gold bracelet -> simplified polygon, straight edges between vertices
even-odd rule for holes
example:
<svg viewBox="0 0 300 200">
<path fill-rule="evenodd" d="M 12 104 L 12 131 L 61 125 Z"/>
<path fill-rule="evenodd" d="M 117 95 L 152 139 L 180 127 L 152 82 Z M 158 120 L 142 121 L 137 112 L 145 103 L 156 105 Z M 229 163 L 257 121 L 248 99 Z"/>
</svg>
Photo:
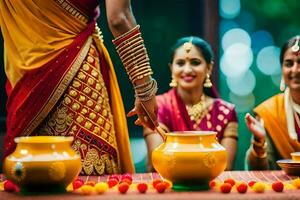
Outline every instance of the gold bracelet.
<svg viewBox="0 0 300 200">
<path fill-rule="evenodd" d="M 264 139 L 262 142 L 259 142 L 254 139 L 252 139 L 252 144 L 257 147 L 265 149 L 267 147 L 267 143 Z"/>
<path fill-rule="evenodd" d="M 146 65 L 142 67 L 141 66 L 137 66 L 139 67 L 135 70 L 130 72 L 127 72 L 130 77 L 133 77 L 134 74 L 139 72 L 140 71 L 146 71 L 146 69 L 150 69 L 150 66 L 149 68 L 150 65 Z"/>
<path fill-rule="evenodd" d="M 137 54 L 136 53 L 138 49 L 141 49 L 145 46 L 142 44 L 137 45 L 139 46 L 133 46 L 135 47 L 129 46 L 127 47 L 132 49 L 125 49 L 127 50 L 119 54 L 120 55 L 120 59 L 122 60 L 126 60 L 126 58 L 133 54 Z"/>
<path fill-rule="evenodd" d="M 149 57 L 148 59 L 147 55 L 143 54 L 138 54 L 140 55 L 133 55 L 128 59 L 126 60 L 128 61 L 124 61 L 124 65 L 127 71 L 132 68 L 132 65 L 135 66 L 139 64 L 139 63 L 143 61 L 143 62 L 147 62 L 149 61 Z"/>
<path fill-rule="evenodd" d="M 145 74 L 143 74 L 132 80 L 132 83 L 135 83 L 137 79 L 138 80 L 143 79 L 143 78 L 151 75 L 154 73 L 151 71 Z"/>
<path fill-rule="evenodd" d="M 141 35 L 140 31 L 139 33 L 136 33 L 138 34 L 132 36 L 132 37 L 125 40 L 119 44 L 116 48 L 118 51 L 123 51 L 122 49 L 125 47 L 131 46 L 132 44 L 142 39 L 139 38 L 142 38 Z"/>
<path fill-rule="evenodd" d="M 251 152 L 255 157 L 260 158 L 262 159 L 267 157 L 267 155 L 266 150 L 262 155 L 258 155 L 254 149 L 252 145 L 251 150 Z"/>
<path fill-rule="evenodd" d="M 142 71 L 138 71 L 131 75 L 133 76 L 130 76 L 131 80 L 133 80 L 138 79 L 138 80 L 143 78 L 144 77 L 141 78 L 139 77 L 150 72 L 152 72 L 152 69 L 149 67 L 151 66 L 147 67 L 146 69 Z"/>
<path fill-rule="evenodd" d="M 123 46 L 119 49 L 117 49 L 117 52 L 121 55 L 127 52 L 129 48 L 130 49 L 133 48 L 137 46 L 141 46 L 140 45 L 144 46 L 144 42 L 140 36 L 139 38 L 136 38 L 139 40 L 132 42 L 128 43 L 124 46 Z"/>
<path fill-rule="evenodd" d="M 140 25 L 136 25 L 135 27 L 128 31 L 117 37 L 113 40 L 113 44 L 114 43 L 118 40 L 120 40 L 120 39 L 125 37 L 131 33 L 138 29 L 140 29 Z"/>
<path fill-rule="evenodd" d="M 128 69 L 126 69 L 127 73 L 130 74 L 131 74 L 136 70 L 140 68 L 143 68 L 145 66 L 149 67 L 150 65 L 150 63 L 148 62 L 144 63 L 143 63 L 139 65 L 135 65 L 132 67 Z"/>
</svg>

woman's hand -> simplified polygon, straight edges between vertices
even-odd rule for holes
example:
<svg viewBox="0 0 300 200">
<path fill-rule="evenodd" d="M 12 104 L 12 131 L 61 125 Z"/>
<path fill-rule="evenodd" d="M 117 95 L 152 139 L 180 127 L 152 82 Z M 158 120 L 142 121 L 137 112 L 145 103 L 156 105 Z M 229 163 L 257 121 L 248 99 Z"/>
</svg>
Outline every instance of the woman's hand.
<svg viewBox="0 0 300 200">
<path fill-rule="evenodd" d="M 135 122 L 136 125 L 147 127 L 153 130 L 159 125 L 157 119 L 157 109 L 156 99 L 154 95 L 150 100 L 146 101 L 140 101 L 139 97 L 138 99 L 137 97 L 135 101 L 135 107 L 126 115 L 129 117 L 136 115 L 138 115 L 138 119 Z"/>
<path fill-rule="evenodd" d="M 252 133 L 255 139 L 260 140 L 265 140 L 266 133 L 263 122 L 262 118 L 259 122 L 256 118 L 252 117 L 248 112 L 245 116 L 245 118 L 246 124 L 248 128 Z"/>
</svg>

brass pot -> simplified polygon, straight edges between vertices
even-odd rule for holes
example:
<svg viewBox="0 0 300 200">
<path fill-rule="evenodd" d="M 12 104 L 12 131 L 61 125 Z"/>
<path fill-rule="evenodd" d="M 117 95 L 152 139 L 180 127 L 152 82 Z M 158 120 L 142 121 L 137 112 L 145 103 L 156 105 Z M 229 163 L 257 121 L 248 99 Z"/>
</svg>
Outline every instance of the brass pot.
<svg viewBox="0 0 300 200">
<path fill-rule="evenodd" d="M 227 163 L 227 153 L 224 147 L 217 141 L 216 132 L 208 131 L 185 131 L 183 132 L 175 132 L 167 133 L 166 141 L 155 149 L 152 154 L 152 159 L 153 165 L 156 171 L 161 174 L 162 177 L 173 182 L 173 189 L 178 190 L 194 190 L 209 189 L 208 182 L 216 177 L 225 170 Z"/>
<path fill-rule="evenodd" d="M 53 136 L 33 136 L 31 137 L 19 137 L 15 139 L 17 146 L 14 152 L 5 158 L 3 169 L 5 177 L 27 191 L 53 191 L 64 190 L 78 175 L 81 169 L 81 160 L 79 155 L 70 147 L 74 137 Z"/>
</svg>

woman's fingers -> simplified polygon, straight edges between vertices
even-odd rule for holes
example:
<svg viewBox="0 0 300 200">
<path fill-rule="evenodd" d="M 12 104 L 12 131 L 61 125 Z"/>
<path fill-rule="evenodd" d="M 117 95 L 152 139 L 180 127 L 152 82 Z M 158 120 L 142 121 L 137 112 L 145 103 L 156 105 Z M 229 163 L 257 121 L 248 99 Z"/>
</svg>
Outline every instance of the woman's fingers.
<svg viewBox="0 0 300 200">
<path fill-rule="evenodd" d="M 142 123 L 140 119 L 138 118 L 135 122 L 134 121 L 135 125 L 142 126 Z"/>
<path fill-rule="evenodd" d="M 130 111 L 129 112 L 127 115 L 127 117 L 131 117 L 137 114 L 136 109 L 135 107 Z"/>
<path fill-rule="evenodd" d="M 248 113 L 246 113 L 245 118 L 247 124 L 254 123 L 257 121 L 257 120 Z"/>
</svg>

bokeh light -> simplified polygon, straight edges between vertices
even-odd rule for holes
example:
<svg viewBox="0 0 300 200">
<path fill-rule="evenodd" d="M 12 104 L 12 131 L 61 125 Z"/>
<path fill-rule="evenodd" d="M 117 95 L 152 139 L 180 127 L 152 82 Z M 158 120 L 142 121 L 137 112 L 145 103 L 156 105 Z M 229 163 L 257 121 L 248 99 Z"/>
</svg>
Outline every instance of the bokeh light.
<svg viewBox="0 0 300 200">
<path fill-rule="evenodd" d="M 223 55 L 222 56 L 220 62 L 220 68 L 223 74 L 227 76 L 228 77 L 237 77 L 241 76 L 248 70 L 251 65 L 253 61 L 253 55 L 251 50 L 249 46 L 242 43 L 236 43 L 227 48 Z"/>
<path fill-rule="evenodd" d="M 233 44 L 237 43 L 241 43 L 247 45 L 247 46 L 251 46 L 251 39 L 249 35 L 245 30 L 239 28 L 235 28 L 226 32 L 222 38 L 222 47 L 224 51 L 230 46 Z"/>
<path fill-rule="evenodd" d="M 261 49 L 267 46 L 271 46 L 274 45 L 274 41 L 272 35 L 268 32 L 263 30 L 259 30 L 251 34 L 251 36 L 252 46 L 251 46 L 254 53 L 258 53 Z"/>
<path fill-rule="evenodd" d="M 278 87 L 279 90 L 280 86 L 280 82 L 282 77 L 281 72 L 280 74 L 276 74 L 271 76 L 272 83 Z"/>
<path fill-rule="evenodd" d="M 256 80 L 254 75 L 252 71 L 251 70 L 247 70 L 243 75 L 244 76 L 240 76 L 226 79 L 227 84 L 231 92 L 239 96 L 244 96 L 248 95 L 253 92 L 254 89 L 256 84 Z"/>
<path fill-rule="evenodd" d="M 246 96 L 239 96 L 232 93 L 229 94 L 229 99 L 231 103 L 232 103 L 236 106 L 236 110 L 238 113 L 242 113 L 249 112 L 255 105 L 255 97 L 252 92 Z"/>
<path fill-rule="evenodd" d="M 240 26 L 240 28 L 244 29 L 246 31 L 251 33 L 252 32 L 255 30 L 255 20 L 253 14 L 249 12 L 246 10 L 242 10 L 239 16 L 236 17 L 236 21 Z"/>
<path fill-rule="evenodd" d="M 223 19 L 220 21 L 219 32 L 220 30 L 220 35 L 221 37 L 228 31 L 235 28 L 239 28 L 239 23 L 238 25 L 235 21 L 231 20 Z"/>
<path fill-rule="evenodd" d="M 280 65 L 279 58 L 280 50 L 278 47 L 274 46 L 267 46 L 269 47 L 265 47 L 259 51 L 258 56 L 257 54 L 256 64 L 258 68 L 263 74 L 268 75 L 280 74 Z"/>
<path fill-rule="evenodd" d="M 220 15 L 224 18 L 229 19 L 235 18 L 238 14 L 239 15 L 241 8 L 240 0 L 220 0 L 219 6 L 220 10 L 219 8 Z"/>
</svg>

